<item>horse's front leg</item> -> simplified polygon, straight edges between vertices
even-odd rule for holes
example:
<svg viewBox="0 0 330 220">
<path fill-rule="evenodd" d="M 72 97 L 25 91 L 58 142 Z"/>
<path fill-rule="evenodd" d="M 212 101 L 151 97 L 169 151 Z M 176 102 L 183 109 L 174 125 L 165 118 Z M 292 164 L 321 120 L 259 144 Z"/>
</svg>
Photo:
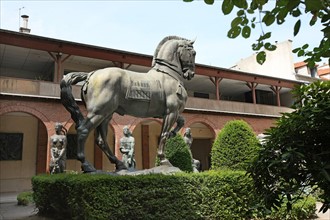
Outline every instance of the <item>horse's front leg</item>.
<svg viewBox="0 0 330 220">
<path fill-rule="evenodd" d="M 176 126 L 170 133 L 169 138 L 175 137 L 177 133 L 184 125 L 185 124 L 185 120 L 182 115 L 179 115 L 176 121 Z"/>
<path fill-rule="evenodd" d="M 178 117 L 178 114 L 176 113 L 170 113 L 170 114 L 164 117 L 162 129 L 161 133 L 160 140 L 158 148 L 158 156 L 161 165 L 167 165 L 172 166 L 170 162 L 166 159 L 164 149 L 165 151 L 165 146 L 166 142 L 170 135 L 170 130 L 174 124 Z"/>
</svg>

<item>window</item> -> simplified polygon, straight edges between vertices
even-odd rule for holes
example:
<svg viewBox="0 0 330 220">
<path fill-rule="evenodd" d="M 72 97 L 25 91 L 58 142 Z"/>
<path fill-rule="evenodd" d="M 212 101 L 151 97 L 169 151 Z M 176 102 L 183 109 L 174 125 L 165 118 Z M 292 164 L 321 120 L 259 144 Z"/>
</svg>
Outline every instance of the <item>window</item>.
<svg viewBox="0 0 330 220">
<path fill-rule="evenodd" d="M 23 139 L 23 133 L 0 133 L 0 161 L 15 160 L 22 160 Z"/>
<path fill-rule="evenodd" d="M 67 134 L 67 143 L 68 141 L 67 146 L 66 153 L 67 159 L 77 159 L 77 135 L 75 134 Z"/>
<path fill-rule="evenodd" d="M 209 99 L 209 94 L 207 93 L 194 92 L 194 97 L 201 98 Z"/>
</svg>

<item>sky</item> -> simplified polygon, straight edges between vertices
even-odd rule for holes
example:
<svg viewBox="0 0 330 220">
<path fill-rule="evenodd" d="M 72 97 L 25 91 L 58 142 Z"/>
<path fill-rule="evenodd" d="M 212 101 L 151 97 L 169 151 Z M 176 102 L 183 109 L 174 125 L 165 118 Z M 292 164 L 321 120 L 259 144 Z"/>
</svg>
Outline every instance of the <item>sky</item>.
<svg viewBox="0 0 330 220">
<path fill-rule="evenodd" d="M 32 1 L 28 0 L 0 0 L 0 28 L 5 30 L 18 31 L 21 20 L 19 15 L 29 15 L 28 26 L 31 30 L 31 34 L 41 36 L 80 43 L 150 55 L 152 55 L 159 42 L 166 36 L 173 35 L 196 40 L 194 47 L 197 53 L 196 58 L 196 63 L 227 68 L 231 67 L 238 61 L 255 53 L 250 47 L 260 35 L 262 31 L 258 24 L 248 40 L 241 37 L 234 39 L 229 39 L 226 34 L 230 28 L 230 23 L 236 14 L 224 16 L 221 10 L 222 1 L 217 1 L 212 5 L 207 5 L 201 0 L 197 0 L 188 3 L 181 0 L 105 0 L 101 1 L 85 0 L 59 0 L 55 1 L 47 0 Z M 308 43 L 312 46 L 317 46 L 322 37 L 320 24 L 310 28 L 309 24 L 310 16 L 305 14 L 302 18 L 302 25 L 298 36 L 293 37 L 293 28 L 295 21 L 289 21 L 279 26 L 263 27 L 264 32 L 272 31 L 271 42 L 280 42 L 291 39 L 294 49 Z M 301 61 L 305 58 L 298 58 L 294 55 L 295 63 Z M 270 0 L 270 5 L 274 4 L 275 0 Z"/>
</svg>

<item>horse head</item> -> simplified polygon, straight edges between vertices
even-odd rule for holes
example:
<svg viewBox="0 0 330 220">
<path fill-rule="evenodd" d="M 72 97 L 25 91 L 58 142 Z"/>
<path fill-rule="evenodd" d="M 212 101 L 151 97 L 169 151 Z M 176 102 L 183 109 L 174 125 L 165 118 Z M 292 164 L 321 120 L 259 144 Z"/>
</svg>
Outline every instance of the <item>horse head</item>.
<svg viewBox="0 0 330 220">
<path fill-rule="evenodd" d="M 193 45 L 194 41 L 188 41 L 186 40 L 179 44 L 178 52 L 183 74 L 183 78 L 189 80 L 193 78 L 195 73 L 195 60 L 196 52 L 193 47 Z"/>
<path fill-rule="evenodd" d="M 152 62 L 152 66 L 156 66 L 156 63 L 162 65 L 167 66 L 168 68 L 173 70 L 185 79 L 189 80 L 193 78 L 195 73 L 195 57 L 196 53 L 193 47 L 194 41 L 189 40 L 175 36 L 170 36 L 164 38 L 159 44 L 155 52 L 154 57 Z"/>
</svg>

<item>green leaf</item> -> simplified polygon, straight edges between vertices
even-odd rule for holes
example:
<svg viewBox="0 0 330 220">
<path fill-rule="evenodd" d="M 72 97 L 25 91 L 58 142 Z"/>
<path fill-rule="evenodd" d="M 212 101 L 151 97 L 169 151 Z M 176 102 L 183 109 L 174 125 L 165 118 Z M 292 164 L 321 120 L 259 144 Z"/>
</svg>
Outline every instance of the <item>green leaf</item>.
<svg viewBox="0 0 330 220">
<path fill-rule="evenodd" d="M 298 8 L 292 11 L 292 13 L 293 17 L 297 17 L 301 15 L 301 12 L 299 8 Z"/>
<path fill-rule="evenodd" d="M 256 44 L 252 44 L 252 48 L 255 52 L 256 51 L 260 50 L 263 45 L 263 42 L 259 42 Z"/>
<path fill-rule="evenodd" d="M 182 0 L 185 2 L 192 2 L 194 0 Z"/>
<path fill-rule="evenodd" d="M 269 26 L 274 23 L 275 19 L 275 17 L 272 13 L 268 12 L 267 11 L 264 17 L 263 16 L 262 22 L 263 22 L 268 26 Z"/>
<path fill-rule="evenodd" d="M 227 36 L 230 38 L 236 38 L 241 32 L 241 27 L 237 26 L 236 26 L 232 28 L 228 31 Z"/>
<path fill-rule="evenodd" d="M 313 16 L 310 21 L 309 24 L 311 26 L 312 26 L 316 23 L 317 19 L 317 16 Z"/>
<path fill-rule="evenodd" d="M 266 34 L 260 36 L 258 40 L 258 41 L 262 41 L 271 37 L 271 32 L 267 32 Z"/>
<path fill-rule="evenodd" d="M 233 1 L 231 0 L 224 0 L 222 4 L 222 11 L 224 14 L 225 15 L 226 15 L 230 14 L 234 6 Z"/>
<path fill-rule="evenodd" d="M 245 38 L 249 38 L 250 36 L 251 30 L 249 26 L 244 26 L 242 30 L 242 36 Z"/>
<path fill-rule="evenodd" d="M 303 48 L 304 50 L 308 48 L 309 46 L 309 44 L 305 44 L 302 46 L 302 50 Z"/>
<path fill-rule="evenodd" d="M 237 12 L 237 16 L 241 16 L 245 14 L 244 10 L 240 9 L 242 10 L 240 10 Z"/>
<path fill-rule="evenodd" d="M 276 50 L 277 46 L 270 43 L 265 43 L 264 47 L 266 47 L 264 48 L 270 51 L 272 51 Z"/>
<path fill-rule="evenodd" d="M 242 8 L 246 9 L 248 6 L 247 1 L 245 0 L 233 0 L 234 5 L 238 7 L 238 8 Z"/>
<path fill-rule="evenodd" d="M 294 27 L 294 35 L 295 37 L 298 33 L 300 29 L 301 24 L 301 20 L 299 19 L 296 23 Z"/>
<path fill-rule="evenodd" d="M 299 3 L 300 5 L 300 0 L 289 0 L 288 4 L 287 5 L 288 10 L 291 11 L 295 8 L 298 7 Z"/>
<path fill-rule="evenodd" d="M 231 25 L 232 28 L 237 26 L 243 22 L 243 18 L 241 17 L 236 17 L 236 18 L 232 20 Z"/>
<path fill-rule="evenodd" d="M 257 62 L 261 65 L 265 62 L 266 58 L 266 53 L 263 51 L 262 51 L 258 53 L 256 57 Z"/>
<path fill-rule="evenodd" d="M 293 53 L 297 53 L 301 48 L 294 48 L 296 49 L 292 50 Z"/>
<path fill-rule="evenodd" d="M 304 50 L 299 50 L 299 52 L 297 54 L 298 57 L 304 56 L 305 53 Z"/>
<path fill-rule="evenodd" d="M 276 20 L 277 18 L 277 23 L 280 24 L 282 24 L 285 20 L 286 17 L 288 13 L 289 12 L 287 8 L 285 7 L 286 8 L 282 8 L 277 15 Z"/>
<path fill-rule="evenodd" d="M 210 5 L 214 4 L 214 0 L 204 0 L 205 3 L 209 5 Z"/>
<path fill-rule="evenodd" d="M 322 1 L 320 0 L 305 0 L 306 11 L 318 11 L 322 10 L 324 6 L 322 5 Z"/>
</svg>

